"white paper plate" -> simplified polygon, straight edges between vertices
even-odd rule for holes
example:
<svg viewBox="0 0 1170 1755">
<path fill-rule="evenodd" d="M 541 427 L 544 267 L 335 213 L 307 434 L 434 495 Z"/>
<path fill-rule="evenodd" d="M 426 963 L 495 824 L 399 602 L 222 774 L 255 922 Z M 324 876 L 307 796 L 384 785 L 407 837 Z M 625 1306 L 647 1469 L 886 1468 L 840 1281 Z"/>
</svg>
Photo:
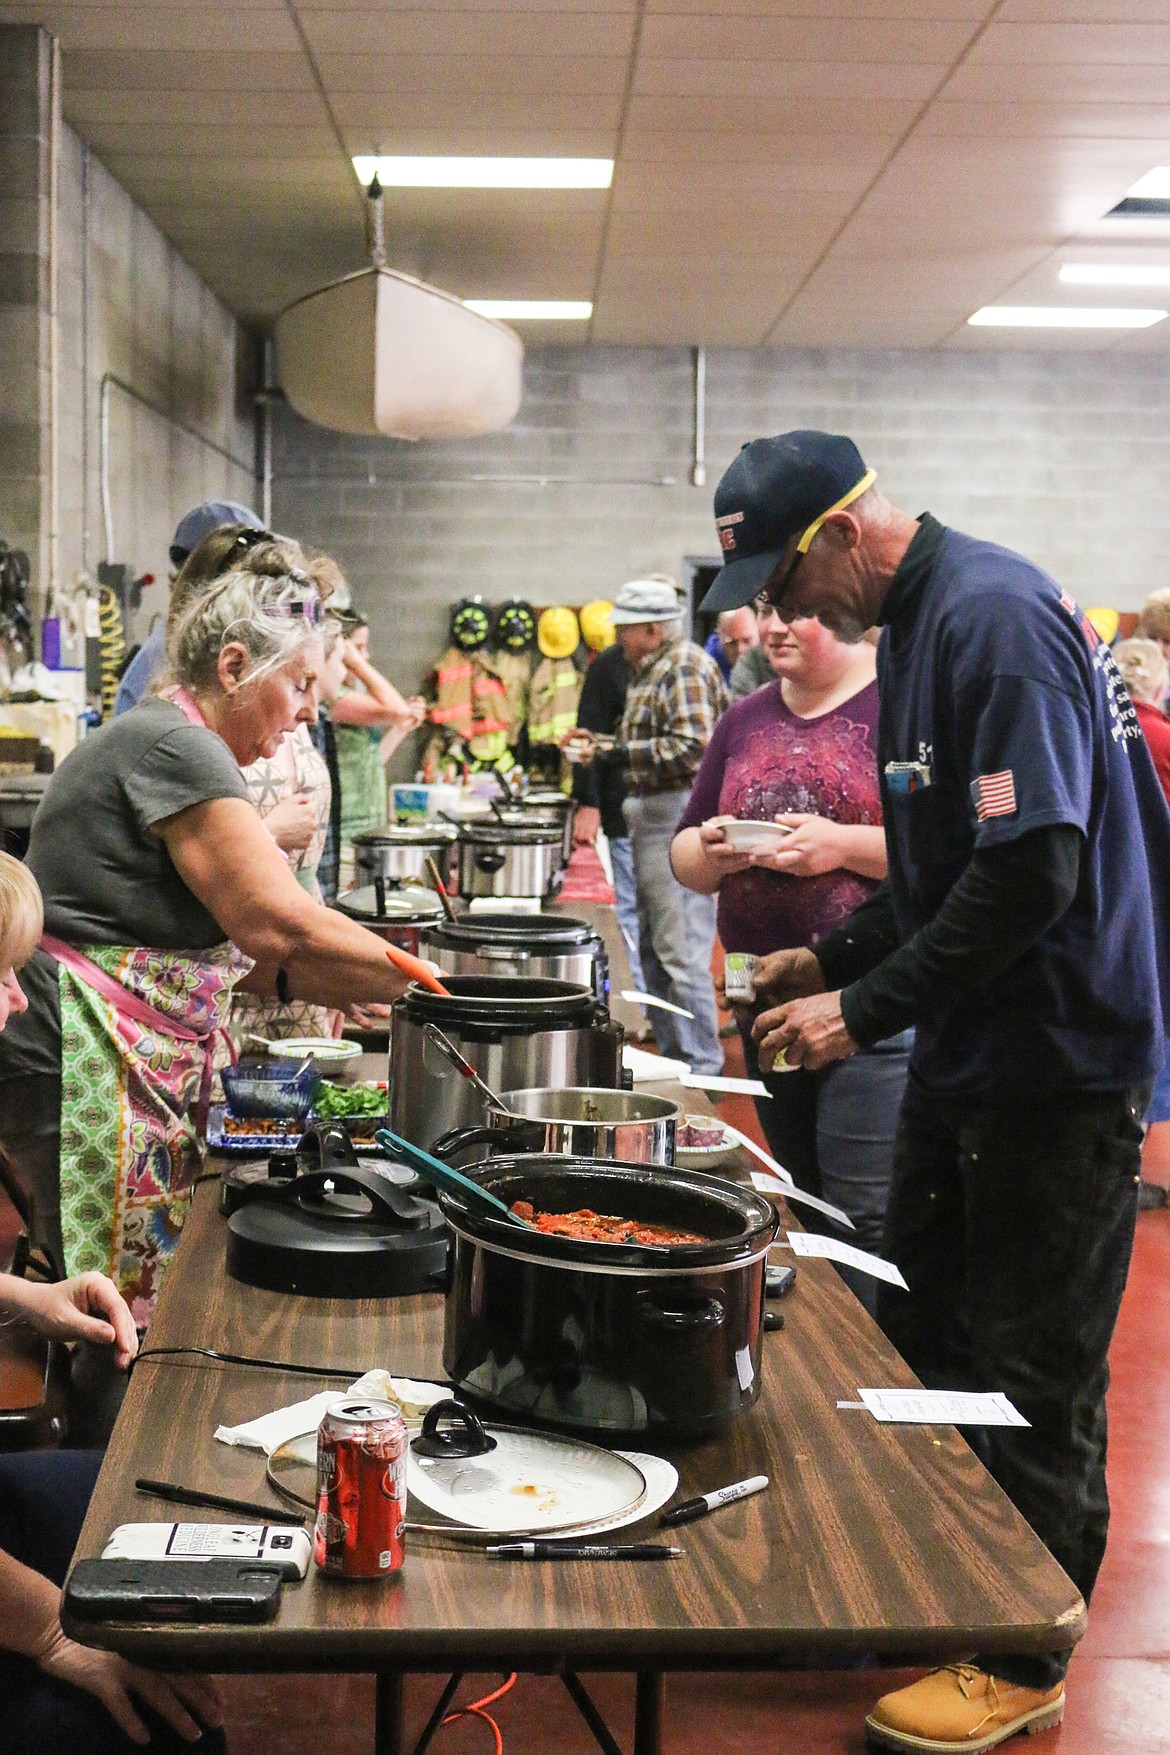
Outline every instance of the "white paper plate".
<svg viewBox="0 0 1170 1755">
<path fill-rule="evenodd" d="M 414 1498 L 443 1517 L 463 1526 L 507 1534 L 573 1528 L 620 1516 L 639 1507 L 646 1498 L 646 1480 L 641 1470 L 626 1458 L 599 1447 L 569 1439 L 489 1427 L 498 1444 L 486 1455 L 462 1459 L 425 1459 L 409 1453 L 408 1488 Z"/>
</svg>

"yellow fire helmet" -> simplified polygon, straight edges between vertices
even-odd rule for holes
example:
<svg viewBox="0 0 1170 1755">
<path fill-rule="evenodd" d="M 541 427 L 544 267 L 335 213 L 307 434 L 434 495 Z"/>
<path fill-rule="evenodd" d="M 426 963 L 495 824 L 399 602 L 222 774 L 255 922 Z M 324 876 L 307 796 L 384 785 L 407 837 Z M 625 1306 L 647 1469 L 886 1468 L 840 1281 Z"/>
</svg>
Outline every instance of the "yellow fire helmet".
<svg viewBox="0 0 1170 1755">
<path fill-rule="evenodd" d="M 544 609 L 537 623 L 537 643 L 540 651 L 546 658 L 561 659 L 569 657 L 575 652 L 580 640 L 580 628 L 576 613 L 568 606 L 557 605 Z"/>
<path fill-rule="evenodd" d="M 1087 618 L 1106 644 L 1112 644 L 1119 630 L 1119 612 L 1111 606 L 1094 606 L 1085 611 Z"/>
<path fill-rule="evenodd" d="M 593 651 L 602 651 L 614 642 L 615 634 L 611 617 L 613 606 L 609 600 L 593 600 L 583 606 L 579 613 L 579 620 L 582 637 Z"/>
</svg>

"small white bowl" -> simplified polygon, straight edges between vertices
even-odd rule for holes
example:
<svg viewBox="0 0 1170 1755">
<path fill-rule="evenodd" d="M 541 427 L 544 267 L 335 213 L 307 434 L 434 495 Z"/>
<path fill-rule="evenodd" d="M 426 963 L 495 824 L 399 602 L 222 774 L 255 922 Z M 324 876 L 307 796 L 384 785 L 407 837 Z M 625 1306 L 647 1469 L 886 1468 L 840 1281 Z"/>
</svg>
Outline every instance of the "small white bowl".
<svg viewBox="0 0 1170 1755">
<path fill-rule="evenodd" d="M 740 852 L 765 851 L 774 851 L 793 831 L 790 826 L 761 820 L 744 820 L 725 818 L 712 818 L 710 822 L 722 828 L 728 843 Z"/>
<path fill-rule="evenodd" d="M 358 1057 L 363 1051 L 359 1042 L 340 1038 L 299 1038 L 280 1041 L 279 1046 L 282 1055 L 293 1058 L 310 1057 L 320 1064 L 338 1065 Z"/>
<path fill-rule="evenodd" d="M 708 1169 L 732 1159 L 738 1149 L 738 1142 L 724 1131 L 720 1142 L 705 1147 L 676 1145 L 675 1158 L 678 1166 L 699 1170 Z M 689 1121 L 701 1126 L 709 1128 L 722 1126 L 716 1117 L 697 1115 L 679 1117 L 679 1128 Z"/>
</svg>

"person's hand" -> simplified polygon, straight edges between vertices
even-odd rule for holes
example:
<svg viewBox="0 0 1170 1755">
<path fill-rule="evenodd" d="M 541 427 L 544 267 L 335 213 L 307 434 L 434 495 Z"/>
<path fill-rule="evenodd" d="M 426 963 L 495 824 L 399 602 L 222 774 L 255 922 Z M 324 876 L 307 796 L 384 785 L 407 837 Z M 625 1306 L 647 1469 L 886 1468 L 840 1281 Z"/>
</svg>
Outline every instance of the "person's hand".
<svg viewBox="0 0 1170 1755">
<path fill-rule="evenodd" d="M 759 850 L 752 853 L 749 863 L 758 867 L 799 877 L 812 877 L 839 868 L 842 863 L 844 832 L 843 826 L 825 817 L 809 813 L 790 812 L 777 815 L 775 821 L 793 830 L 774 850 Z"/>
<path fill-rule="evenodd" d="M 757 1043 L 761 1068 L 766 1072 L 776 1069 L 778 1063 L 813 1071 L 857 1052 L 857 1046 L 844 1024 L 838 991 L 795 1000 L 759 1015 L 753 1025 L 753 1036 Z"/>
<path fill-rule="evenodd" d="M 119 1369 L 126 1369 L 138 1351 L 138 1340 L 131 1312 L 112 1280 L 97 1271 L 88 1271 L 64 1281 L 47 1284 L 23 1282 L 19 1308 L 30 1324 L 42 1334 L 53 1340 L 85 1342 L 114 1348 L 114 1359 Z"/>
<path fill-rule="evenodd" d="M 795 999 L 825 992 L 825 982 L 820 963 L 813 952 L 806 947 L 794 947 L 763 956 L 752 980 L 757 1001 L 774 1006 Z"/>
<path fill-rule="evenodd" d="M 737 849 L 728 841 L 723 823 L 717 819 L 710 819 L 699 826 L 699 838 L 703 854 L 721 878 L 747 869 L 753 864 L 752 855 Z"/>
<path fill-rule="evenodd" d="M 317 812 L 307 795 L 299 793 L 282 799 L 263 819 L 264 824 L 284 853 L 303 852 L 310 845 L 317 827 Z"/>
<path fill-rule="evenodd" d="M 594 845 L 600 830 L 601 821 L 599 808 L 580 804 L 577 809 L 574 816 L 572 837 L 574 846 Z"/>
<path fill-rule="evenodd" d="M 593 762 L 597 750 L 598 738 L 596 734 L 582 727 L 575 727 L 562 735 L 558 741 L 559 747 L 566 758 L 573 765 L 588 765 Z"/>
<path fill-rule="evenodd" d="M 408 699 L 405 704 L 408 712 L 409 726 L 411 730 L 417 729 L 425 721 L 428 711 L 428 704 L 422 696 L 415 696 Z"/>
<path fill-rule="evenodd" d="M 150 1706 L 180 1737 L 195 1744 L 205 1728 L 219 1728 L 223 1722 L 222 1702 L 214 1678 L 193 1674 L 170 1674 L 144 1669 L 115 1654 L 84 1646 L 69 1639 L 58 1625 L 46 1648 L 35 1658 L 42 1670 L 52 1678 L 82 1689 L 97 1697 L 131 1742 L 143 1745 L 150 1743 L 150 1730 L 134 1706 L 134 1697 Z"/>
<path fill-rule="evenodd" d="M 372 1001 L 359 1002 L 351 1002 L 342 1008 L 345 1019 L 361 1030 L 374 1031 L 386 1028 L 393 1011 L 390 1005 Z"/>
</svg>

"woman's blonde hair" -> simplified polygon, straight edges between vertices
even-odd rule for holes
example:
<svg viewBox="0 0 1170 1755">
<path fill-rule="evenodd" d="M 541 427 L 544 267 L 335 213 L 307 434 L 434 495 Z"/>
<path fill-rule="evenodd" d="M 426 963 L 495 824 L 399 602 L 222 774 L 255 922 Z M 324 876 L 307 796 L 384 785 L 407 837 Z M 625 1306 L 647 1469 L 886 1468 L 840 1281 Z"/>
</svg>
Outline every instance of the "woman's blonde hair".
<svg viewBox="0 0 1170 1755">
<path fill-rule="evenodd" d="M 1160 642 L 1170 640 L 1170 589 L 1162 588 L 1150 594 L 1142 608 L 1134 632 L 1134 637 L 1150 639 Z"/>
<path fill-rule="evenodd" d="M 43 929 L 43 903 L 37 883 L 28 867 L 6 853 L 0 853 L 0 976 L 6 975 L 9 970 L 18 970 L 28 959 L 39 942 Z"/>
<path fill-rule="evenodd" d="M 1159 643 L 1152 638 L 1132 637 L 1118 643 L 1112 650 L 1112 656 L 1134 700 L 1149 704 L 1160 706 L 1170 678 L 1170 667 Z"/>
</svg>

